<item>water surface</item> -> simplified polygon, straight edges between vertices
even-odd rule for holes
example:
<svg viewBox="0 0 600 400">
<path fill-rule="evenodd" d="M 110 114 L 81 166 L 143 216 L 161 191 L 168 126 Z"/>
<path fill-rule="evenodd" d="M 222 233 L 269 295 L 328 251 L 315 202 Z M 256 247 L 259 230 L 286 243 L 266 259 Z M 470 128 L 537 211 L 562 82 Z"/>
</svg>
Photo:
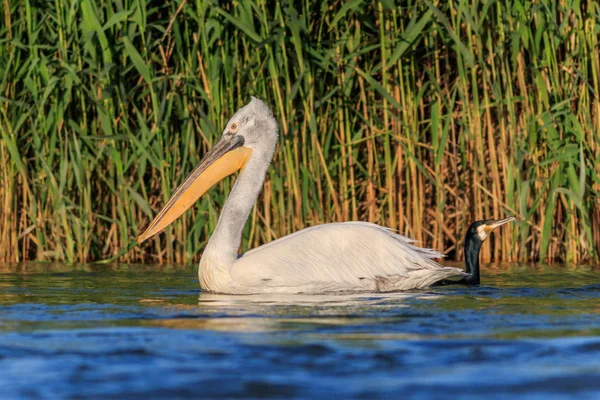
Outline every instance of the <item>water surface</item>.
<svg viewBox="0 0 600 400">
<path fill-rule="evenodd" d="M 158 266 L 136 265 L 94 266 L 33 263 L 17 265 L 0 265 L 0 392 L 3 398 L 163 398 L 167 397 L 256 398 L 494 398 L 515 397 L 548 399 L 571 398 L 600 398 L 600 268 L 587 266 L 547 266 L 513 265 L 484 266 L 483 285 L 469 288 L 454 286 L 407 293 L 311 296 L 230 296 L 199 293 L 194 266 Z"/>
</svg>

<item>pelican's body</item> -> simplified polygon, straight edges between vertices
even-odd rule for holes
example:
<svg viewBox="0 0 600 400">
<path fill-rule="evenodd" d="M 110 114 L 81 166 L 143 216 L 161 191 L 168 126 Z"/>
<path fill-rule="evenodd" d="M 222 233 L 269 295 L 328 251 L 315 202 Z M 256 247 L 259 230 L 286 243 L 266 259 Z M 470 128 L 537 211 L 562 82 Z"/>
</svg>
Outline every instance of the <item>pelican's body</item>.
<svg viewBox="0 0 600 400">
<path fill-rule="evenodd" d="M 209 291 L 240 294 L 255 293 L 310 293 L 363 291 L 394 291 L 428 287 L 441 280 L 453 278 L 459 279 L 467 274 L 459 269 L 441 266 L 432 260 L 443 256 L 439 253 L 411 245 L 411 240 L 378 225 L 360 222 L 326 224 L 305 229 L 247 252 L 238 258 L 237 253 L 226 256 L 221 247 L 209 243 L 200 261 L 199 278 L 201 287 Z"/>
<path fill-rule="evenodd" d="M 378 225 L 362 222 L 331 223 L 305 229 L 239 255 L 243 227 L 262 187 L 278 138 L 277 125 L 270 110 L 262 101 L 253 98 L 251 102 L 236 113 L 229 122 L 222 138 L 206 156 L 200 164 L 177 189 L 167 204 L 140 238 L 140 242 L 159 232 L 188 208 L 219 179 L 241 169 L 240 174 L 223 209 L 216 228 L 201 258 L 198 275 L 201 288 L 210 292 L 240 294 L 269 293 L 307 293 L 373 291 L 384 292 L 424 288 L 440 282 L 468 280 L 473 278 L 473 271 L 467 271 L 439 265 L 433 259 L 443 257 L 441 253 L 411 245 L 412 240 Z M 489 232 L 478 228 L 476 233 L 482 241 Z M 477 282 L 479 282 L 479 271 L 477 263 Z"/>
</svg>

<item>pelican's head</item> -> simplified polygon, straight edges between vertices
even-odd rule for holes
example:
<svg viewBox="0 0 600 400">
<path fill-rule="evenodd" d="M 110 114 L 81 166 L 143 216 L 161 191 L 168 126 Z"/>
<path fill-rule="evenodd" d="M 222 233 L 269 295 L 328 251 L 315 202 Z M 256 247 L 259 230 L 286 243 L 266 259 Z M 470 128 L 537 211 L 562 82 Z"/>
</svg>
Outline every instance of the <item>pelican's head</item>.
<svg viewBox="0 0 600 400">
<path fill-rule="evenodd" d="M 238 110 L 228 122 L 220 139 L 204 157 L 198 165 L 177 188 L 167 203 L 144 232 L 138 238 L 138 244 L 142 242 L 161 231 L 187 210 L 207 191 L 220 180 L 243 168 L 253 154 L 257 156 L 270 159 L 273 154 L 277 140 L 277 123 L 272 113 L 266 104 L 253 96 L 251 101 L 246 105 Z"/>
<path fill-rule="evenodd" d="M 246 105 L 238 110 L 228 122 L 223 132 L 222 141 L 228 138 L 243 141 L 242 146 L 255 151 L 265 151 L 272 155 L 278 138 L 277 129 L 277 123 L 271 111 L 265 103 L 258 99 L 252 96 L 250 102 Z"/>
</svg>

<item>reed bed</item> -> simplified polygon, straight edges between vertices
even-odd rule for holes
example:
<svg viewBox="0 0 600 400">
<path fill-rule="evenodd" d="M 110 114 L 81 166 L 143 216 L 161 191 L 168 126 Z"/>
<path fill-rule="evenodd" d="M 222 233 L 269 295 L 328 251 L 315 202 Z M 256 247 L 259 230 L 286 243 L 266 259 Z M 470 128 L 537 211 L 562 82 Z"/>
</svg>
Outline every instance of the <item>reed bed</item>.
<svg viewBox="0 0 600 400">
<path fill-rule="evenodd" d="M 334 221 L 361 220 L 384 224 L 418 240 L 421 245 L 443 250 L 450 258 L 461 259 L 461 240 L 471 220 L 516 215 L 520 221 L 490 239 L 481 253 L 485 260 L 529 260 L 577 262 L 597 260 L 600 247 L 600 8 L 595 2 L 441 1 L 258 1 L 221 2 L 204 0 L 169 2 L 141 0 L 58 0 L 52 1 L 2 0 L 0 10 L 0 261 L 22 260 L 188 262 L 197 261 L 213 229 L 234 178 L 223 181 L 164 233 L 137 247 L 134 238 L 147 225 L 177 185 L 218 138 L 228 118 L 254 94 L 270 104 L 280 122 L 280 143 L 262 192 L 244 231 L 243 250 L 310 226 Z"/>
</svg>

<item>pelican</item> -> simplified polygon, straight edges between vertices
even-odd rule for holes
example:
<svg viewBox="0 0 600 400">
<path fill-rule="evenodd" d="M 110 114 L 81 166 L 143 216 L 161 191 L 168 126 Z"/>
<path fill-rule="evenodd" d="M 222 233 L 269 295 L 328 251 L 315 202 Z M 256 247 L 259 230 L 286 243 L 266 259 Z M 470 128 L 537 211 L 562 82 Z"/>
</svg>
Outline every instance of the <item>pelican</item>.
<svg viewBox="0 0 600 400">
<path fill-rule="evenodd" d="M 202 255 L 198 272 L 200 286 L 203 291 L 226 294 L 297 293 L 312 294 L 334 292 L 382 292 L 401 291 L 451 283 L 478 284 L 480 280 L 478 255 L 481 245 L 492 230 L 514 219 L 475 221 L 469 228 L 464 242 L 466 271 L 438 264 L 434 259 L 444 257 L 439 251 L 413 246 L 414 240 L 403 236 L 388 228 L 365 222 L 330 223 L 307 228 L 281 238 L 239 255 L 243 228 L 261 189 L 278 140 L 278 128 L 276 120 L 267 105 L 253 96 L 251 101 L 236 112 L 227 124 L 220 139 L 178 187 L 166 204 L 138 239 L 138 244 L 160 232 L 190 207 L 219 180 L 241 170 L 221 213 L 217 226 Z"/>
</svg>

